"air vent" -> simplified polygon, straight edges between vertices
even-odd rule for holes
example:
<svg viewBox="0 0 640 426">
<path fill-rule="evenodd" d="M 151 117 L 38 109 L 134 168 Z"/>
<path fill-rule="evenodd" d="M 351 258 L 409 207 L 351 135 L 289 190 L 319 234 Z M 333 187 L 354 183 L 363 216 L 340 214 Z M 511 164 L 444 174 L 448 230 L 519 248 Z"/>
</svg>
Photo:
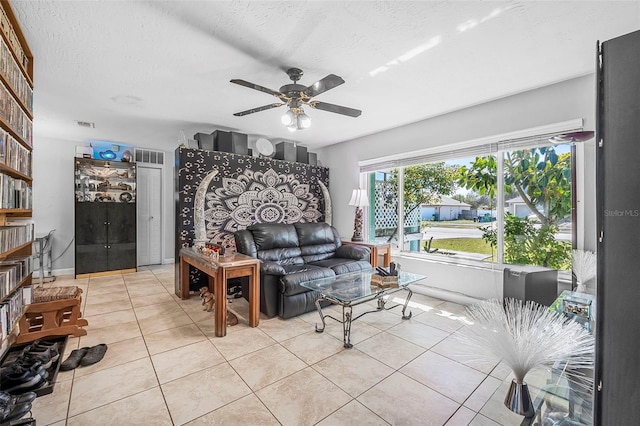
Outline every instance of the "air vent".
<svg viewBox="0 0 640 426">
<path fill-rule="evenodd" d="M 138 163 L 163 164 L 164 164 L 164 152 L 160 151 L 156 151 L 136 148 L 135 151 L 135 161 Z"/>
<path fill-rule="evenodd" d="M 81 121 L 77 121 L 78 126 L 88 128 L 95 128 L 95 123 L 91 122 Z"/>
</svg>

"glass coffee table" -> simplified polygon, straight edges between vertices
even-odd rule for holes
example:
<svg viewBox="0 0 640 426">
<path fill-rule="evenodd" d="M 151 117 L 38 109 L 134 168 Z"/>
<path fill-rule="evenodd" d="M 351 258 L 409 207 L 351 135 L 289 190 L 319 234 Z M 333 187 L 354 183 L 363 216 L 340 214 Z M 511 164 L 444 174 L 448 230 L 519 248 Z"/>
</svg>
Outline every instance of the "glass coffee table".
<svg viewBox="0 0 640 426">
<path fill-rule="evenodd" d="M 322 322 L 321 328 L 316 324 L 316 332 L 323 332 L 325 328 L 325 318 L 330 318 L 342 324 L 343 328 L 344 347 L 349 349 L 353 346 L 350 342 L 351 323 L 366 314 L 383 310 L 390 310 L 402 305 L 400 303 L 386 308 L 387 301 L 385 296 L 401 291 L 406 291 L 408 294 L 402 308 L 402 319 L 411 319 L 411 311 L 407 316 L 405 312 L 412 295 L 409 285 L 427 277 L 422 275 L 399 271 L 397 287 L 380 287 L 371 283 L 371 278 L 375 273 L 374 269 L 369 271 L 349 273 L 327 278 L 303 282 L 299 285 L 319 293 L 319 297 L 315 303 Z M 327 314 L 323 314 L 321 304 L 325 300 L 342 307 L 342 320 Z M 352 307 L 373 300 L 377 300 L 377 308 L 372 310 L 361 313 L 353 318 Z"/>
</svg>

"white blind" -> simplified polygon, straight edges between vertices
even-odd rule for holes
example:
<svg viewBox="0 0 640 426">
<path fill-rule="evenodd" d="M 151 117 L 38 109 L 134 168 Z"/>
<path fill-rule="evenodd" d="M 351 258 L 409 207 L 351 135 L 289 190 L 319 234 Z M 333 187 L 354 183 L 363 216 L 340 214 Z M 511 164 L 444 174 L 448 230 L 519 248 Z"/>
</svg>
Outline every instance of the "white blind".
<svg viewBox="0 0 640 426">
<path fill-rule="evenodd" d="M 509 151 L 527 149 L 557 144 L 550 141 L 550 138 L 562 133 L 568 133 L 582 130 L 582 119 L 565 122 L 509 134 L 497 135 L 479 140 L 460 143 L 451 145 L 451 149 L 440 147 L 388 157 L 360 162 L 360 173 L 388 170 L 396 168 L 428 163 L 451 160 L 468 157 L 486 156 L 501 151 Z"/>
<path fill-rule="evenodd" d="M 372 172 L 380 170 L 387 170 L 396 168 L 428 163 L 451 160 L 458 158 L 484 156 L 497 152 L 498 143 L 494 143 L 481 146 L 436 152 L 416 156 L 408 158 L 394 159 L 359 167 L 361 172 Z"/>
</svg>

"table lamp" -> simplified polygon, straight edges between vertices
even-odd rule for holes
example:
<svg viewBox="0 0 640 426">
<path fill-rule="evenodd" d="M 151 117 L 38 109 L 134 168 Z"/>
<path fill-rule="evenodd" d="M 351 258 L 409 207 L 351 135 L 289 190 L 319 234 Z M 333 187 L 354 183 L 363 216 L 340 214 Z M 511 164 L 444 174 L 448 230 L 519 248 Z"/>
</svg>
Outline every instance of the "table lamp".
<svg viewBox="0 0 640 426">
<path fill-rule="evenodd" d="M 362 207 L 369 206 L 369 202 L 366 190 L 362 189 L 353 189 L 352 196 L 349 205 L 356 207 L 355 213 L 354 224 L 354 233 L 351 239 L 353 241 L 363 241 L 362 228 L 363 230 L 363 211 Z"/>
</svg>

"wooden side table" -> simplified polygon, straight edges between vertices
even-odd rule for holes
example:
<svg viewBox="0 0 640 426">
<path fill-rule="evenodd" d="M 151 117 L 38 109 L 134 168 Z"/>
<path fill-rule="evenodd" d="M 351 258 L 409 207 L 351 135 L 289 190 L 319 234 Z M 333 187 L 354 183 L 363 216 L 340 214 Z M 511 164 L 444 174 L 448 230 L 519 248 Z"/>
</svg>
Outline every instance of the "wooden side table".
<svg viewBox="0 0 640 426">
<path fill-rule="evenodd" d="M 232 253 L 219 257 L 218 261 L 214 261 L 192 248 L 184 248 L 179 251 L 180 263 L 179 296 L 183 299 L 189 299 L 189 264 L 208 275 L 209 279 L 209 290 L 215 294 L 215 336 L 220 337 L 226 336 L 227 304 L 227 279 L 243 277 L 249 277 L 249 325 L 256 328 L 259 322 L 260 300 L 260 280 L 259 276 L 260 264 L 259 260 L 240 253 Z"/>
<path fill-rule="evenodd" d="M 391 248 L 390 243 L 363 242 L 358 242 L 347 240 L 343 240 L 342 243 L 349 245 L 357 245 L 367 247 L 370 249 L 371 253 L 370 262 L 373 268 L 378 267 L 378 256 L 383 254 L 383 267 L 390 267 L 391 255 Z"/>
</svg>

